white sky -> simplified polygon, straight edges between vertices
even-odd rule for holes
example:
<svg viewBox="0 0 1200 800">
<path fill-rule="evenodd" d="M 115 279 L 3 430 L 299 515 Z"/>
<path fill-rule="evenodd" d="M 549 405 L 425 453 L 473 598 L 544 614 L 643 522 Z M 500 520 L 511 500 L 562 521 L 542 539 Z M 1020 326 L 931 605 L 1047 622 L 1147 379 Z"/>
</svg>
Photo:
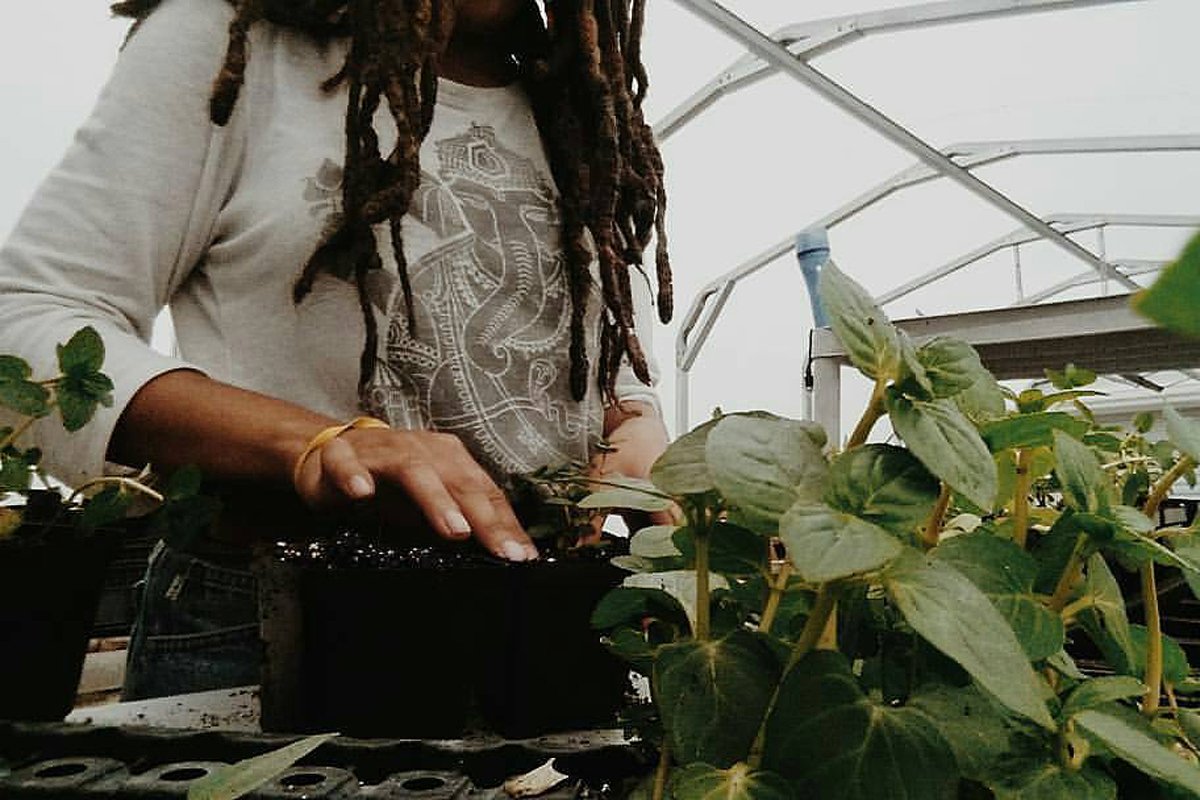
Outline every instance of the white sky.
<svg viewBox="0 0 1200 800">
<path fill-rule="evenodd" d="M 1200 89 L 1193 56 L 1200 15 L 1198 0 L 1136 0 L 1111 5 L 871 37 L 814 61 L 815 66 L 936 146 L 986 139 L 1200 133 Z M 775 76 L 716 105 L 664 144 L 671 204 L 670 232 L 680 319 L 701 286 L 914 161 L 789 77 Z M 105 0 L 10 3 L 0 35 L 0 170 L 0 237 L 6 235 L 43 174 L 54 164 L 87 113 L 115 57 L 126 24 L 108 19 Z M 739 287 L 693 372 L 691 422 L 698 423 L 717 404 L 728 410 L 760 407 L 798 416 L 801 405 L 800 376 L 811 315 L 800 274 L 789 257 Z M 895 197 L 832 231 L 833 255 L 841 267 L 880 293 L 1017 226 L 958 188 L 940 181 Z M 1200 155 L 1033 157 L 983 169 L 978 174 L 1037 213 L 1082 212 L 1200 213 Z M 743 51 L 671 0 L 651 0 L 645 50 L 652 83 L 646 114 L 654 122 Z M 1011 257 L 1002 254 L 888 307 L 893 317 L 1006 305 L 1015 299 Z M 767 31 L 792 23 L 895 6 L 903 0 L 727 0 L 728 7 Z M 1187 234 L 1112 229 L 1105 240 L 1111 258 L 1168 258 Z M 1043 244 L 1022 251 L 1027 293 L 1080 271 L 1080 266 Z M 655 332 L 655 351 L 664 371 L 663 401 L 673 419 L 675 325 Z M 1079 241 L 1092 248 L 1097 240 L 1090 234 Z M 856 393 L 847 391 L 847 406 L 858 403 Z"/>
</svg>

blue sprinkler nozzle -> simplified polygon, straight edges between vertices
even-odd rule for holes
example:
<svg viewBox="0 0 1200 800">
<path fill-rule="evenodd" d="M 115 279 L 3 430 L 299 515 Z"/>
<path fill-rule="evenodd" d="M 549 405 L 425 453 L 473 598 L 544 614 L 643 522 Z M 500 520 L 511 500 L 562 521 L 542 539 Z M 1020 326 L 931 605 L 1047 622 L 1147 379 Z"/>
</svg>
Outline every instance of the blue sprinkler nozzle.
<svg viewBox="0 0 1200 800">
<path fill-rule="evenodd" d="M 828 327 L 828 320 L 819 296 L 819 276 L 821 268 L 829 261 L 831 253 L 827 230 L 822 227 L 805 229 L 797 234 L 795 241 L 795 251 L 810 299 L 815 327 Z"/>
</svg>

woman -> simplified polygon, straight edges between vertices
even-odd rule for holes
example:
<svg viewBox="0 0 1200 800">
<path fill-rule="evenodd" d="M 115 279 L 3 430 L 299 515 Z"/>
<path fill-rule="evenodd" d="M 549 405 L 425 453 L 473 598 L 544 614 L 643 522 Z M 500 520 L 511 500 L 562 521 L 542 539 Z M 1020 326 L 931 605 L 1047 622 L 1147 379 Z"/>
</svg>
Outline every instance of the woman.
<svg viewBox="0 0 1200 800">
<path fill-rule="evenodd" d="M 312 509 L 372 500 L 391 516 L 415 507 L 434 534 L 454 541 L 472 538 L 497 556 L 520 561 L 538 556 L 501 488 L 509 476 L 568 461 L 589 461 L 598 471 L 642 475 L 666 445 L 649 363 L 635 329 L 651 303 L 636 263 L 657 231 L 658 316 L 671 315 L 661 160 L 639 109 L 647 84 L 638 53 L 644 0 L 457 0 L 128 0 L 113 9 L 137 20 L 114 74 L 70 152 L 42 186 L 0 255 L 0 349 L 49 368 L 55 343 L 89 323 L 105 338 L 116 400 L 84 433 L 68 438 L 48 424 L 38 433 L 52 470 L 71 482 L 101 472 L 106 461 L 167 471 L 195 463 L 210 477 L 253 486 L 256 498 L 277 487 Z M 160 547 L 152 562 L 129 661 L 126 696 L 133 698 L 256 682 L 257 632 L 246 540 L 275 533 L 234 512 L 220 531 L 183 553 Z M 173 312 L 180 357 L 155 354 L 145 344 L 157 312 L 167 304 Z"/>
</svg>

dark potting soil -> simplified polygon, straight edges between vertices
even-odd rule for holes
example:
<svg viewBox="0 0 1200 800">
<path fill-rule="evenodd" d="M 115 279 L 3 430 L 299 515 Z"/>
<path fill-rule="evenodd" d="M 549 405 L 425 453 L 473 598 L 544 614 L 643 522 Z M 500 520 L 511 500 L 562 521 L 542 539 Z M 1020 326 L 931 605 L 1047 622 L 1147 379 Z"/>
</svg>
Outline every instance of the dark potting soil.
<svg viewBox="0 0 1200 800">
<path fill-rule="evenodd" d="M 624 575 L 607 561 L 625 550 L 624 540 L 608 540 L 603 547 L 586 547 L 523 563 L 504 562 L 471 546 L 397 547 L 348 530 L 327 539 L 278 545 L 261 586 L 263 611 L 278 630 L 293 629 L 291 643 L 268 643 L 264 687 L 264 725 L 276 730 L 339 730 L 361 736 L 455 737 L 477 728 L 517 739 L 557 731 L 613 726 L 629 686 L 628 668 L 605 648 L 589 621 L 593 607 Z M 290 669 L 279 662 L 282 657 L 295 660 Z"/>
</svg>

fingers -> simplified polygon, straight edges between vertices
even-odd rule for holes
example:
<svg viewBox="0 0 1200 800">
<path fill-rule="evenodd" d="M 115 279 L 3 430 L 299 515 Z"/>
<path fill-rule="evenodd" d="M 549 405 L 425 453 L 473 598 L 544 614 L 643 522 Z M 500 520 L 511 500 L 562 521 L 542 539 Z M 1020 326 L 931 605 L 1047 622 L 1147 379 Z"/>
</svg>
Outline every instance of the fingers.
<svg viewBox="0 0 1200 800">
<path fill-rule="evenodd" d="M 462 540 L 472 537 L 499 558 L 522 561 L 537 558 L 538 552 L 516 517 L 504 493 L 470 455 L 456 436 L 425 431 L 402 431 L 376 429 L 350 431 L 326 444 L 305 463 L 295 485 L 302 498 L 317 506 L 346 499 L 357 500 L 375 496 L 378 482 L 396 485 L 418 507 L 435 533 L 449 540 Z"/>
</svg>

